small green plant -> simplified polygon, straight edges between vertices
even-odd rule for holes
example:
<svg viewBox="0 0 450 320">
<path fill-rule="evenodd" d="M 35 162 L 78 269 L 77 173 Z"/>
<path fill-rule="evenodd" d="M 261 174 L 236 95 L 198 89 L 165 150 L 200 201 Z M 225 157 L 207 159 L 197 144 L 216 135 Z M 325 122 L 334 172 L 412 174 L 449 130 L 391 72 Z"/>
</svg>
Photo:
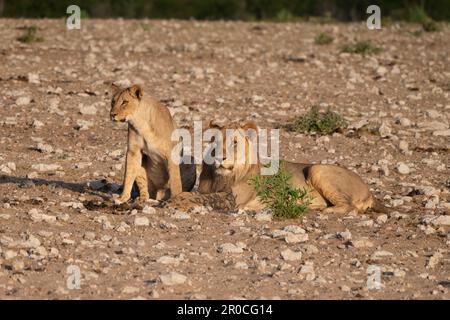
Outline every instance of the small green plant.
<svg viewBox="0 0 450 320">
<path fill-rule="evenodd" d="M 140 24 L 139 22 L 139 26 L 142 30 L 146 31 L 149 31 L 151 28 L 150 24 L 145 23 L 141 22 Z"/>
<path fill-rule="evenodd" d="M 355 54 L 364 54 L 362 55 L 371 54 L 376 54 L 382 51 L 382 49 L 373 44 L 371 41 L 358 41 L 357 43 L 344 45 L 341 50 L 342 52 Z"/>
<path fill-rule="evenodd" d="M 296 119 L 293 125 L 290 126 L 293 130 L 298 132 L 305 133 L 316 133 L 325 135 L 334 133 L 343 129 L 347 127 L 347 123 L 345 119 L 339 114 L 328 109 L 328 110 L 324 112 L 320 112 L 318 106 L 312 106 L 307 114 Z"/>
<path fill-rule="evenodd" d="M 415 5 L 417 6 L 411 6 L 408 11 L 408 20 L 411 22 L 415 22 L 421 24 L 423 31 L 428 32 L 433 32 L 441 30 L 437 22 L 432 19 L 427 13 L 423 7 L 421 6 Z"/>
<path fill-rule="evenodd" d="M 24 27 L 24 34 L 16 39 L 18 40 L 18 41 L 23 43 L 27 43 L 42 42 L 43 40 L 43 38 L 37 36 L 37 32 L 38 30 L 37 26 L 33 26 Z"/>
<path fill-rule="evenodd" d="M 327 33 L 320 33 L 315 39 L 315 43 L 319 45 L 324 45 L 332 43 L 334 40 L 333 36 Z"/>
<path fill-rule="evenodd" d="M 306 188 L 295 188 L 291 186 L 290 181 L 292 177 L 292 173 L 286 171 L 283 161 L 280 165 L 278 172 L 274 175 L 270 176 L 265 176 L 257 175 L 251 178 L 249 182 L 255 190 L 260 200 L 267 208 L 272 210 L 275 217 L 280 218 L 297 218 L 302 216 L 308 208 L 311 203 L 312 199 L 309 195 L 310 191 Z"/>
<path fill-rule="evenodd" d="M 276 21 L 283 22 L 290 22 L 295 20 L 295 16 L 288 10 L 287 9 L 283 9 L 279 11 L 276 16 Z"/>
</svg>

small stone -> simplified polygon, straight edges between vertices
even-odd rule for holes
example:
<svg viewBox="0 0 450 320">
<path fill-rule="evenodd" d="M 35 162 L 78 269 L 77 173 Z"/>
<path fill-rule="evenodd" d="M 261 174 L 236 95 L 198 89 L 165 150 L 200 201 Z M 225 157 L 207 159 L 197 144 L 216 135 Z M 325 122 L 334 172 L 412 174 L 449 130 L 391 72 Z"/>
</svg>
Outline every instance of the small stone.
<svg viewBox="0 0 450 320">
<path fill-rule="evenodd" d="M 34 84 L 40 84 L 40 79 L 39 74 L 32 73 L 28 73 L 27 78 L 28 78 L 28 82 Z"/>
<path fill-rule="evenodd" d="M 449 137 L 450 135 L 450 129 L 446 129 L 448 130 L 439 130 L 433 131 L 433 136 L 440 136 Z"/>
<path fill-rule="evenodd" d="M 167 265 L 175 265 L 179 264 L 180 260 L 179 258 L 175 258 L 170 256 L 163 256 L 159 258 L 158 258 L 156 262 Z"/>
<path fill-rule="evenodd" d="M 411 171 L 409 167 L 409 166 L 404 163 L 400 162 L 401 163 L 398 163 L 396 168 L 397 170 L 400 174 L 405 175 L 409 174 Z"/>
<path fill-rule="evenodd" d="M 441 215 L 436 218 L 432 220 L 431 219 L 431 223 L 435 226 L 450 226 L 450 215 Z"/>
<path fill-rule="evenodd" d="M 385 214 L 381 214 L 383 215 L 379 215 L 376 220 L 376 223 L 380 225 L 386 223 L 388 219 L 388 216 Z"/>
<path fill-rule="evenodd" d="M 143 217 L 137 216 L 134 221 L 134 225 L 137 226 L 148 226 L 150 225 L 150 221 L 149 220 L 147 217 Z"/>
<path fill-rule="evenodd" d="M 185 212 L 180 211 L 176 211 L 172 216 L 172 218 L 179 220 L 187 220 L 191 218 L 189 214 Z"/>
<path fill-rule="evenodd" d="M 226 253 L 238 254 L 243 253 L 243 248 L 245 248 L 245 245 L 239 243 L 235 245 L 231 243 L 224 243 L 218 247 L 218 252 L 221 253 L 228 254 Z"/>
<path fill-rule="evenodd" d="M 381 126 L 379 128 L 379 132 L 381 137 L 389 137 L 391 135 L 392 131 L 392 130 L 388 123 L 386 122 L 382 122 Z"/>
<path fill-rule="evenodd" d="M 428 259 L 426 267 L 432 269 L 436 267 L 436 266 L 443 257 L 443 255 L 441 252 L 437 251 Z"/>
<path fill-rule="evenodd" d="M 15 104 L 18 106 L 25 106 L 29 104 L 30 104 L 31 100 L 31 98 L 27 96 L 22 96 L 24 97 L 20 97 L 16 99 Z"/>
<path fill-rule="evenodd" d="M 6 250 L 3 254 L 4 259 L 6 260 L 10 260 L 16 257 L 17 256 L 17 252 L 12 250 Z"/>
<path fill-rule="evenodd" d="M 399 143 L 399 149 L 403 152 L 407 152 L 409 150 L 409 146 L 408 142 L 407 142 L 403 140 L 402 139 Z"/>
<path fill-rule="evenodd" d="M 51 145 L 40 143 L 38 143 L 36 147 L 36 150 L 40 151 L 38 152 L 47 153 L 52 153 L 54 149 L 53 148 Z"/>
<path fill-rule="evenodd" d="M 358 248 L 369 248 L 373 247 L 373 243 L 366 238 L 362 238 L 357 240 L 352 240 L 352 243 L 353 247 Z"/>
<path fill-rule="evenodd" d="M 163 274 L 159 276 L 160 281 L 165 285 L 171 286 L 175 285 L 179 285 L 185 283 L 187 279 L 187 277 L 179 273 L 175 272 L 171 272 L 169 273 Z"/>
<path fill-rule="evenodd" d="M 314 269 L 314 266 L 312 262 L 305 262 L 305 264 L 300 268 L 299 273 L 306 276 L 306 280 L 309 281 L 313 281 L 316 277 Z"/>
<path fill-rule="evenodd" d="M 142 213 L 152 215 L 156 213 L 156 209 L 154 207 L 148 206 L 144 206 L 143 210 L 142 208 Z"/>
<path fill-rule="evenodd" d="M 350 287 L 346 286 L 347 285 L 342 285 L 341 287 L 340 285 L 340 290 L 344 292 L 349 292 L 351 291 Z"/>
<path fill-rule="evenodd" d="M 56 164 L 34 164 L 36 165 L 32 165 L 31 168 L 40 172 L 44 172 L 60 170 L 61 168 L 61 166 Z"/>
<path fill-rule="evenodd" d="M 304 234 L 307 232 L 304 229 L 298 226 L 294 225 L 288 225 L 283 228 L 284 231 L 296 234 Z"/>
<path fill-rule="evenodd" d="M 281 252 L 281 254 L 282 258 L 286 261 L 297 261 L 301 260 L 302 256 L 302 252 L 301 251 L 297 251 L 297 252 L 290 249 L 286 249 Z"/>
<path fill-rule="evenodd" d="M 294 234 L 290 233 L 286 235 L 285 238 L 286 243 L 290 244 L 291 243 L 300 243 L 308 241 L 308 234 Z"/>
<path fill-rule="evenodd" d="M 247 263 L 243 262 L 237 262 L 234 266 L 235 269 L 246 270 L 248 269 L 248 267 Z"/>
<path fill-rule="evenodd" d="M 385 250 L 379 250 L 375 252 L 374 252 L 371 257 L 372 259 L 376 259 L 388 257 L 392 257 L 393 255 L 394 254 L 390 252 Z"/>
<path fill-rule="evenodd" d="M 348 230 L 343 231 L 345 232 L 338 232 L 336 235 L 337 238 L 342 240 L 344 241 L 348 241 L 352 239 L 352 235 L 350 231 Z"/>
<path fill-rule="evenodd" d="M 32 127 L 38 129 L 43 127 L 44 125 L 44 123 L 38 120 L 34 120 L 32 124 Z"/>
<path fill-rule="evenodd" d="M 81 131 L 87 130 L 94 124 L 90 121 L 84 120 L 82 119 L 78 119 L 75 126 L 75 129 Z"/>
<path fill-rule="evenodd" d="M 79 110 L 80 114 L 85 115 L 94 115 L 98 112 L 97 111 L 96 107 L 92 105 L 88 106 L 85 106 L 81 104 L 79 106 Z"/>
<path fill-rule="evenodd" d="M 135 294 L 139 292 L 140 292 L 139 288 L 131 286 L 127 286 L 123 288 L 122 293 L 123 294 Z"/>
<path fill-rule="evenodd" d="M 264 222 L 268 222 L 272 221 L 272 217 L 273 217 L 271 213 L 263 212 L 259 213 L 257 213 L 254 217 L 257 221 Z"/>
</svg>

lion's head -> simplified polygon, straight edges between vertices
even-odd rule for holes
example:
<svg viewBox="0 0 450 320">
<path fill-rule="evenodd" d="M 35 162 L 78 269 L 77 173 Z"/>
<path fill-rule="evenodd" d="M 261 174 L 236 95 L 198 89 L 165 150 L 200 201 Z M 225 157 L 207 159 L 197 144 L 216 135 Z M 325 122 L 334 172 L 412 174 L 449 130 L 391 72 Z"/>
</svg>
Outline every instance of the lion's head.
<svg viewBox="0 0 450 320">
<path fill-rule="evenodd" d="M 112 86 L 114 91 L 111 103 L 111 109 L 110 114 L 111 120 L 118 122 L 124 122 L 129 120 L 132 115 L 136 112 L 139 106 L 140 100 L 142 99 L 143 93 L 142 88 L 138 85 L 134 85 L 128 88 L 122 89 L 113 84 Z"/>
<path fill-rule="evenodd" d="M 213 123 L 210 123 L 209 129 L 215 129 L 220 135 L 216 136 L 208 151 L 204 160 L 202 172 L 200 179 L 199 191 L 202 193 L 229 191 L 233 184 L 244 179 L 258 167 L 258 150 L 257 125 L 251 121 L 244 124 L 231 124 L 223 127 Z"/>
</svg>

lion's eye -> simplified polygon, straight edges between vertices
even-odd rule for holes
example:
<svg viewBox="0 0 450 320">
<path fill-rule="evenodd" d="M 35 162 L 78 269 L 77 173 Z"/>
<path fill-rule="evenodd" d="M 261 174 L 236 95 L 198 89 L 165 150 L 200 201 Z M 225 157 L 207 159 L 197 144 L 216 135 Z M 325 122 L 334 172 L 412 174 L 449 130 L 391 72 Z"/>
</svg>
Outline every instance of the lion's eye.
<svg viewBox="0 0 450 320">
<path fill-rule="evenodd" d="M 123 100 L 122 105 L 127 105 L 128 103 L 128 101 L 124 101 Z"/>
</svg>

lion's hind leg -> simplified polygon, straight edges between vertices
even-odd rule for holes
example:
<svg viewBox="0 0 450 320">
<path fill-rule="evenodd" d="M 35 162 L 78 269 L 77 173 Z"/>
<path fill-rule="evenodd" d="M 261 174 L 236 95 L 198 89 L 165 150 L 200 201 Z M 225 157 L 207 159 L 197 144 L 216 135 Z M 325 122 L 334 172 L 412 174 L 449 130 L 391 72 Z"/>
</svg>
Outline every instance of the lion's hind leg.
<svg viewBox="0 0 450 320">
<path fill-rule="evenodd" d="M 310 174 L 308 178 L 310 184 L 327 202 L 330 205 L 322 211 L 325 213 L 346 214 L 354 210 L 359 211 L 354 205 L 352 199 L 352 195 L 341 188 L 340 183 L 346 183 L 345 175 L 338 178 L 341 179 L 334 179 L 336 174 L 341 176 L 342 172 L 331 172 L 332 168 L 318 165 L 311 167 Z"/>
</svg>

